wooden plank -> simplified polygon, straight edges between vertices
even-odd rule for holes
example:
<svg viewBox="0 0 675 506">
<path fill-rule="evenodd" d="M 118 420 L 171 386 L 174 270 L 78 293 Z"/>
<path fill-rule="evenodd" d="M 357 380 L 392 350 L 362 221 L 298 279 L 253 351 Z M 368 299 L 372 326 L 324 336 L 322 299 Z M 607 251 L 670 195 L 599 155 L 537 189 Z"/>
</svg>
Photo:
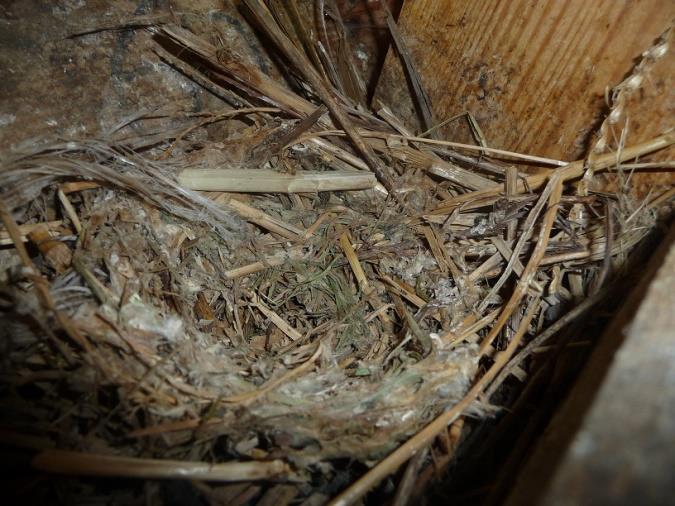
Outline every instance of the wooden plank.
<svg viewBox="0 0 675 506">
<path fill-rule="evenodd" d="M 675 291 L 675 226 L 642 273 L 641 279 L 602 337 L 579 379 L 531 453 L 530 459 L 518 473 L 515 485 L 505 505 L 544 504 L 552 506 L 598 504 L 670 504 L 672 500 L 672 471 L 675 467 L 675 353 Z"/>
<path fill-rule="evenodd" d="M 642 301 L 637 314 L 625 332 L 626 338 L 618 352 L 591 409 L 571 444 L 546 496 L 544 504 L 556 505 L 577 504 L 664 504 L 673 501 L 673 473 L 675 469 L 675 311 L 675 242 Z"/>
<path fill-rule="evenodd" d="M 661 0 L 539 0 L 481 0 L 460 2 L 448 0 L 408 0 L 404 4 L 399 20 L 400 27 L 431 100 L 436 123 L 468 110 L 477 120 L 490 146 L 559 159 L 576 159 L 585 155 L 590 139 L 606 111 L 605 90 L 619 84 L 630 72 L 640 54 L 654 43 L 675 18 L 675 3 Z M 656 76 L 646 78 L 647 93 L 633 109 L 630 141 L 637 142 L 670 126 L 675 99 L 673 80 L 675 73 L 675 51 L 671 48 Z M 401 66 L 396 55 L 389 51 L 376 96 L 419 131 L 420 127 Z M 459 119 L 440 130 L 443 138 L 463 142 L 473 141 L 467 122 Z"/>
</svg>

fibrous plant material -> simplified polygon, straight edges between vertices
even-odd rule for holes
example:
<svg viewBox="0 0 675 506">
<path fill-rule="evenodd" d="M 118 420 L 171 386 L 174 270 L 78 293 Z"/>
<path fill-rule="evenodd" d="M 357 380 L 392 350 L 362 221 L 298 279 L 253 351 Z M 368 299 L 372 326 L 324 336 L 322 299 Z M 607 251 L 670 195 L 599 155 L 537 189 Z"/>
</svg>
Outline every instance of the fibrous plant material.
<svg viewBox="0 0 675 506">
<path fill-rule="evenodd" d="M 413 455 L 418 455 L 403 476 L 396 502 L 411 496 L 416 474 L 431 476 L 424 457 L 436 440 L 446 463 L 459 442 L 466 419 L 494 414 L 493 397 L 508 375 L 527 381 L 530 353 L 598 300 L 597 294 L 656 223 L 658 209 L 673 201 L 673 188 L 664 188 L 640 202 L 625 193 L 611 195 L 587 190 L 589 174 L 605 171 L 672 169 L 673 163 L 642 162 L 643 157 L 675 143 L 674 131 L 585 160 L 566 162 L 479 145 L 472 146 L 415 135 L 385 107 L 368 110 L 358 76 L 343 46 L 330 46 L 326 20 L 303 15 L 304 3 L 246 1 L 263 38 L 272 41 L 289 81 L 279 83 L 226 46 L 220 47 L 183 27 L 168 25 L 151 26 L 157 53 L 175 69 L 225 95 L 238 108 L 176 115 L 177 129 L 143 136 L 143 117 L 132 134 L 122 128 L 112 138 L 31 145 L 3 157 L 0 164 L 2 265 L 4 341 L 1 427 L 41 450 L 56 444 L 34 462 L 38 468 L 58 472 L 139 477 L 185 477 L 229 481 L 286 480 L 288 488 L 248 489 L 264 503 L 279 497 L 329 497 L 353 481 L 337 503 L 354 502 Z M 340 458 L 373 465 L 361 480 Z M 343 30 L 336 15 L 334 30 Z M 586 174 L 583 192 L 577 183 Z M 327 12 L 322 1 L 315 12 Z"/>
<path fill-rule="evenodd" d="M 178 475 L 186 478 L 213 481 L 247 481 L 271 479 L 288 474 L 288 466 L 282 461 L 276 460 L 265 462 L 237 462 L 218 464 L 211 463 L 144 459 L 95 454 L 88 454 L 58 450 L 44 450 L 33 459 L 33 466 L 39 470 L 61 474 L 96 476 L 116 476 L 146 478 L 153 479 L 174 477 Z"/>
<path fill-rule="evenodd" d="M 298 174 L 284 174 L 277 171 L 261 169 L 256 171 L 237 169 L 224 170 L 217 169 L 184 169 L 178 176 L 178 182 L 185 187 L 192 190 L 250 193 L 306 193 L 326 191 L 344 191 L 369 189 L 375 187 L 376 181 L 373 175 L 355 171 L 339 171 L 324 172 L 304 171 Z"/>
</svg>

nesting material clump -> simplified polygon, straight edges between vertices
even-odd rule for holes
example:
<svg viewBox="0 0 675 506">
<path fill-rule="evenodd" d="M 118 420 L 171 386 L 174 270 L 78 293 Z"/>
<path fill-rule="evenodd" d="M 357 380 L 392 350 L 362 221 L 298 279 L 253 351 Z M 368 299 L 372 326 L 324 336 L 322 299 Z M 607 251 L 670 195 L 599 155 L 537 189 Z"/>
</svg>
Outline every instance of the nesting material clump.
<svg viewBox="0 0 675 506">
<path fill-rule="evenodd" d="M 176 25 L 153 26 L 157 54 L 176 69 L 225 97 L 232 104 L 222 110 L 175 116 L 181 126 L 172 132 L 28 146 L 3 158 L 1 168 L 3 242 L 14 247 L 1 250 L 3 295 L 3 427 L 79 453 L 39 461 L 44 469 L 86 462 L 87 455 L 100 453 L 191 462 L 238 461 L 249 468 L 223 468 L 217 479 L 290 479 L 305 483 L 318 468 L 327 483 L 334 478 L 332 459 L 351 458 L 372 464 L 391 455 L 373 469 L 385 473 L 397 468 L 395 449 L 407 438 L 423 447 L 459 416 L 483 416 L 494 411 L 489 399 L 509 373 L 525 380 L 528 356 L 515 353 L 560 321 L 590 308 L 606 282 L 655 223 L 656 209 L 674 196 L 671 189 L 638 202 L 627 193 L 608 195 L 592 191 L 592 177 L 674 143 L 674 133 L 592 157 L 592 162 L 565 162 L 414 136 L 386 107 L 370 111 L 363 86 L 343 44 L 319 56 L 305 38 L 322 31 L 303 31 L 283 16 L 283 6 L 271 11 L 260 2 L 250 0 L 251 17 L 287 67 L 289 82 L 276 82 L 242 57 Z M 124 460 L 129 475 L 136 468 Z"/>
</svg>

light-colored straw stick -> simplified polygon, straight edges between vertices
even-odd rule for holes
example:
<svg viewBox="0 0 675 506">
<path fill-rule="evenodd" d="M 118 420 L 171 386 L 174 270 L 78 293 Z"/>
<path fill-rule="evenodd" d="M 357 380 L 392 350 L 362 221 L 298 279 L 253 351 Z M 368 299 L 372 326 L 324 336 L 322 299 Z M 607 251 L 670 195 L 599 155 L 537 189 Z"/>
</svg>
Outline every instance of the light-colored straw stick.
<svg viewBox="0 0 675 506">
<path fill-rule="evenodd" d="M 228 482 L 261 480 L 268 479 L 288 472 L 288 467 L 283 461 L 277 460 L 262 462 L 237 462 L 217 463 L 148 459 L 50 449 L 41 452 L 32 460 L 32 466 L 39 470 L 58 474 L 155 479 L 186 479 L 223 481 Z"/>
<path fill-rule="evenodd" d="M 277 171 L 264 169 L 185 169 L 177 176 L 180 184 L 192 190 L 233 192 L 238 193 L 304 193 L 324 191 L 337 191 L 360 190 L 373 188 L 376 183 L 376 178 L 372 173 L 361 171 L 328 171 L 324 172 L 304 171 L 296 174 L 282 173 Z"/>
</svg>

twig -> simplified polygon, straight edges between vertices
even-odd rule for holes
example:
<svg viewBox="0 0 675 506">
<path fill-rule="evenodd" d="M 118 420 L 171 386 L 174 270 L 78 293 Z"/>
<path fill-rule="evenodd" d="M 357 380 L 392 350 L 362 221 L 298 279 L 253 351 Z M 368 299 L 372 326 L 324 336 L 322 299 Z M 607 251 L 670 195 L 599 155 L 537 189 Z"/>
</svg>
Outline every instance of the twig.
<svg viewBox="0 0 675 506">
<path fill-rule="evenodd" d="M 403 317 L 410 332 L 416 339 L 422 347 L 425 357 L 432 349 L 432 342 L 429 334 L 422 329 L 419 324 L 404 305 L 399 295 L 395 293 L 392 293 L 392 298 L 396 307 Z"/>
<path fill-rule="evenodd" d="M 433 118 L 430 98 L 423 88 L 420 76 L 416 69 L 401 33 L 386 3 L 382 0 L 380 0 L 380 4 L 385 12 L 386 16 L 387 25 L 397 52 L 401 59 L 405 71 L 408 77 L 421 116 L 423 129 L 428 132 L 432 129 Z"/>
<path fill-rule="evenodd" d="M 421 308 L 427 304 L 427 302 L 412 291 L 408 289 L 400 283 L 386 275 L 381 275 L 379 278 L 394 289 L 395 289 L 397 293 L 405 298 L 413 304 L 419 308 Z"/>
<path fill-rule="evenodd" d="M 360 288 L 362 292 L 367 293 L 369 290 L 369 283 L 352 245 L 347 230 L 340 235 L 339 241 L 340 246 L 348 261 Z"/>
<path fill-rule="evenodd" d="M 636 158 L 666 148 L 675 143 L 675 131 L 671 131 L 645 142 L 623 149 L 618 160 L 615 153 L 609 153 L 596 157 L 591 164 L 594 171 L 609 170 L 617 163 Z M 466 210 L 472 207 L 463 204 L 475 202 L 474 206 L 483 206 L 492 204 L 503 191 L 503 185 L 496 184 L 494 187 L 467 193 L 443 202 L 428 214 L 447 214 L 460 205 Z M 549 174 L 536 174 L 519 179 L 517 189 L 518 193 L 540 189 L 548 180 Z M 583 176 L 585 169 L 585 160 L 577 160 L 555 171 L 561 175 L 564 182 Z"/>
<path fill-rule="evenodd" d="M 253 305 L 257 308 L 285 334 L 293 341 L 301 340 L 302 334 L 289 325 L 286 321 L 275 312 L 264 304 L 255 293 L 251 292 L 250 297 Z"/>
<path fill-rule="evenodd" d="M 515 196 L 517 193 L 518 171 L 513 165 L 506 168 L 505 193 L 507 199 Z M 508 222 L 505 234 L 507 241 L 511 242 L 515 240 L 518 224 L 516 219 L 513 219 Z"/>
<path fill-rule="evenodd" d="M 400 135 L 396 134 L 382 134 L 372 133 L 371 136 L 378 136 L 383 135 L 391 139 L 399 139 L 414 142 L 418 142 L 431 145 L 444 146 L 463 149 L 473 151 L 485 152 L 508 157 L 513 159 L 539 163 L 540 164 L 561 167 L 568 165 L 568 162 L 537 156 L 524 154 L 511 151 L 448 141 L 437 140 L 421 137 Z"/>
<path fill-rule="evenodd" d="M 210 168 L 206 169 L 185 169 L 178 174 L 178 182 L 191 190 L 232 192 L 237 193 L 305 193 L 325 191 L 337 191 L 360 190 L 373 188 L 376 183 L 375 177 L 370 173 L 337 171 L 315 172 L 305 171 L 294 174 L 282 173 L 273 170 L 259 169 L 225 169 Z"/>
<path fill-rule="evenodd" d="M 246 276 L 270 268 L 279 266 L 290 260 L 294 260 L 300 258 L 302 254 L 302 249 L 293 249 L 288 252 L 283 251 L 272 256 L 265 257 L 261 260 L 239 267 L 228 270 L 223 273 L 226 278 L 230 279 L 234 279 Z"/>
<path fill-rule="evenodd" d="M 63 226 L 63 220 L 54 220 L 56 221 L 43 222 L 30 224 L 26 224 L 18 226 L 19 239 L 23 242 L 28 241 L 28 234 L 34 230 L 39 228 L 46 227 L 49 231 L 50 235 L 55 236 L 57 230 Z M 0 246 L 4 246 L 13 244 L 13 240 L 8 231 L 6 230 L 0 230 Z"/>
<path fill-rule="evenodd" d="M 277 144 L 281 149 L 291 144 L 301 135 L 308 130 L 312 128 L 327 111 L 325 106 L 321 105 L 310 115 L 304 118 L 287 133 L 277 141 Z"/>
<path fill-rule="evenodd" d="M 426 447 L 411 459 L 399 484 L 396 494 L 392 503 L 392 506 L 408 506 L 416 481 L 417 477 L 429 451 L 429 447 Z"/>
<path fill-rule="evenodd" d="M 426 225 L 420 228 L 429 246 L 440 271 L 443 275 L 448 275 L 448 266 L 441 246 L 434 232 L 430 226 Z"/>
<path fill-rule="evenodd" d="M 468 337 L 478 332 L 486 327 L 496 319 L 500 311 L 499 309 L 496 309 L 491 312 L 465 329 L 461 329 L 461 333 L 457 334 L 457 331 L 452 331 L 441 336 L 441 340 L 450 344 L 458 343 L 464 340 L 468 339 Z"/>
<path fill-rule="evenodd" d="M 82 230 L 82 226 L 75 210 L 70 201 L 64 192 L 59 188 L 57 191 L 57 195 L 62 205 L 66 214 L 71 221 L 78 235 Z"/>
<path fill-rule="evenodd" d="M 264 228 L 293 241 L 299 241 L 304 234 L 304 230 L 298 228 L 279 219 L 273 217 L 255 208 L 233 198 L 225 193 L 221 193 L 220 195 L 213 197 L 214 201 L 224 205 L 246 219 Z"/>
<path fill-rule="evenodd" d="M 391 146 L 378 139 L 368 139 L 372 146 L 396 157 L 404 162 L 418 164 L 430 173 L 451 181 L 456 184 L 472 190 L 478 190 L 493 186 L 493 181 L 471 171 L 458 166 L 445 160 L 424 146 L 420 148 L 414 143 L 412 143 L 413 150 L 410 146 Z M 413 136 L 406 127 L 394 115 L 388 107 L 382 106 L 377 113 L 399 133 L 406 136 Z"/>
<path fill-rule="evenodd" d="M 280 459 L 266 462 L 240 462 L 218 463 L 147 459 L 49 449 L 38 454 L 32 461 L 32 467 L 39 470 L 58 474 L 92 476 L 136 478 L 149 479 L 186 479 L 220 481 L 226 482 L 264 480 L 290 473 L 290 467 Z"/>
</svg>

